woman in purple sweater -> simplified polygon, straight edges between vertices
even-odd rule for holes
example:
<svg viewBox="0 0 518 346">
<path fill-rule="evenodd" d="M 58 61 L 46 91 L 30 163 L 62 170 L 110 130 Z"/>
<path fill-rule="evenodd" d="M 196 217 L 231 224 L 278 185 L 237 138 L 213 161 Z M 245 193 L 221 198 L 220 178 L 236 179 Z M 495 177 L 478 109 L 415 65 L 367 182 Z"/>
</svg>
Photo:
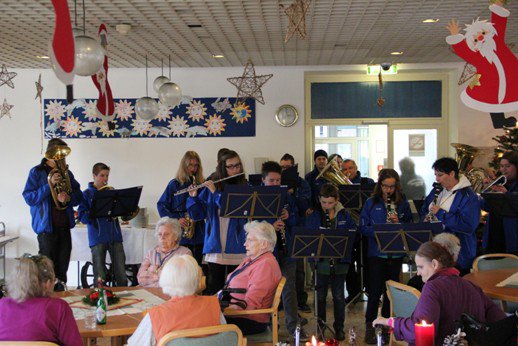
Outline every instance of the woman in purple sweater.
<svg viewBox="0 0 518 346">
<path fill-rule="evenodd" d="M 414 311 L 410 317 L 406 318 L 395 317 L 387 318 L 380 317 L 373 321 L 373 325 L 380 324 L 394 328 L 394 335 L 397 340 L 404 340 L 413 346 L 415 339 L 414 324 L 424 320 L 428 323 L 433 323 L 435 327 L 435 345 L 442 345 L 445 337 L 455 332 L 456 320 L 459 320 L 462 313 L 468 313 L 481 322 L 495 322 L 506 317 L 505 313 L 486 296 L 481 289 L 470 282 L 461 278 L 457 269 L 453 268 L 454 262 L 452 255 L 442 246 L 435 242 L 427 242 L 420 246 L 415 257 L 418 273 L 422 278 L 425 284 L 420 298 Z"/>
<path fill-rule="evenodd" d="M 0 300 L 0 341 L 47 341 L 68 346 L 81 346 L 82 342 L 76 322 L 68 303 L 61 299 L 49 297 L 53 291 L 55 276 L 51 260 L 44 256 L 37 255 L 33 256 L 26 254 L 18 260 L 10 278 L 7 282 L 9 297 Z"/>
</svg>

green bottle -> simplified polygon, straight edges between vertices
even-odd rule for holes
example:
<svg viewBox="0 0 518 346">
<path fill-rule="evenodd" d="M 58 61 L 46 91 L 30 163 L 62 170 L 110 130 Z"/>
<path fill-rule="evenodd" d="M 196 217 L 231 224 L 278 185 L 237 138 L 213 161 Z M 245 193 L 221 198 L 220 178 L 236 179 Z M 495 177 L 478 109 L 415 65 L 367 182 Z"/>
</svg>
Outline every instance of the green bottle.
<svg viewBox="0 0 518 346">
<path fill-rule="evenodd" d="M 97 303 L 97 307 L 95 315 L 97 324 L 106 324 L 107 316 L 107 297 L 104 289 L 101 284 L 98 290 L 99 290 L 99 294 Z"/>
</svg>

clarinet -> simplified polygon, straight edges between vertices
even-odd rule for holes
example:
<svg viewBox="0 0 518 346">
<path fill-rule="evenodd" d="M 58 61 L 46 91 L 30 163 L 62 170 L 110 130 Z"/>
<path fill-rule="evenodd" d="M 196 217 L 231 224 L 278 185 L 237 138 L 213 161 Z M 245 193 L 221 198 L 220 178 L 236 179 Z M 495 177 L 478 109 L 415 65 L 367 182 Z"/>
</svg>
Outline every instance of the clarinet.
<svg viewBox="0 0 518 346">
<path fill-rule="evenodd" d="M 439 194 L 442 192 L 442 185 L 439 183 L 435 182 L 434 184 L 433 182 L 434 192 L 434 198 L 432 204 L 432 205 L 436 205 L 437 203 Z M 439 221 L 436 215 L 430 210 L 425 218 L 425 221 L 433 222 L 437 222 Z"/>
<path fill-rule="evenodd" d="M 279 230 L 281 237 L 282 245 L 284 250 L 287 251 L 286 233 L 285 224 L 279 229 Z M 288 210 L 289 204 L 285 204 L 283 209 L 284 209 Z"/>
<path fill-rule="evenodd" d="M 389 217 L 394 214 L 394 211 L 392 209 L 391 198 L 390 194 L 389 196 L 387 196 L 386 206 L 387 214 L 386 219 L 386 223 L 393 223 L 391 218 Z"/>
<path fill-rule="evenodd" d="M 326 209 L 324 212 L 324 218 L 325 216 L 324 223 L 324 227 L 327 229 L 331 229 L 331 220 L 329 214 L 329 213 Z M 330 274 L 333 275 L 334 273 L 334 267 L 335 263 L 334 258 L 331 258 L 329 263 L 330 267 Z"/>
</svg>

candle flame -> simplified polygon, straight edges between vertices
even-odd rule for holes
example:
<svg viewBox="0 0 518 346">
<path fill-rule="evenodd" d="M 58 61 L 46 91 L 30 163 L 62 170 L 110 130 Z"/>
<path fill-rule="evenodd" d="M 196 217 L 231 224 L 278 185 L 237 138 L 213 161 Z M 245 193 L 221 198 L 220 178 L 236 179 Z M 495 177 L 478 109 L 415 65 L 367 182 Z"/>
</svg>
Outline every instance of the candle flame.
<svg viewBox="0 0 518 346">
<path fill-rule="evenodd" d="M 315 336 L 312 336 L 312 346 L 317 346 L 317 340 Z"/>
<path fill-rule="evenodd" d="M 428 323 L 424 320 L 422 320 L 422 324 L 423 326 L 427 326 L 430 324 L 426 324 Z"/>
</svg>

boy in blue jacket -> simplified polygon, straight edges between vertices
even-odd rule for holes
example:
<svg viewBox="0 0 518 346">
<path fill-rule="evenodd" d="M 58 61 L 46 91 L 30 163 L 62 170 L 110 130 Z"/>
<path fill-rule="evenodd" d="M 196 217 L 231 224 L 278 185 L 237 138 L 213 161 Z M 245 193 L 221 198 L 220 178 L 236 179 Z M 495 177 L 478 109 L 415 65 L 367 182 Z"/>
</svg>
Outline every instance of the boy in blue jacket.
<svg viewBox="0 0 518 346">
<path fill-rule="evenodd" d="M 328 286 L 331 285 L 334 309 L 334 320 L 333 327 L 335 331 L 335 338 L 340 341 L 345 339 L 344 329 L 345 315 L 345 299 L 344 286 L 350 260 L 345 258 L 338 261 L 326 259 L 316 262 L 317 278 L 317 286 L 318 314 L 319 320 L 326 321 L 326 301 Z M 324 184 L 321 188 L 319 197 L 321 210 L 315 210 L 306 220 L 306 227 L 312 229 L 327 228 L 339 231 L 342 230 L 351 230 L 356 231 L 357 227 L 350 215 L 339 201 L 339 195 L 338 188 L 331 184 Z M 349 239 L 349 241 L 355 241 L 355 239 Z"/>
<path fill-rule="evenodd" d="M 92 171 L 93 175 L 93 182 L 90 182 L 87 189 L 83 191 L 83 200 L 80 204 L 78 209 L 79 219 L 82 223 L 86 224 L 88 228 L 89 245 L 91 249 L 94 275 L 96 279 L 100 277 L 103 281 L 106 281 L 106 255 L 108 251 L 112 261 L 112 266 L 115 278 L 115 282 L 117 286 L 127 286 L 127 278 L 125 268 L 125 255 L 121 230 L 118 219 L 109 217 L 97 218 L 90 217 L 90 211 L 94 194 L 98 190 L 107 185 L 109 177 L 110 169 L 105 163 L 96 163 L 93 167 Z"/>
</svg>

